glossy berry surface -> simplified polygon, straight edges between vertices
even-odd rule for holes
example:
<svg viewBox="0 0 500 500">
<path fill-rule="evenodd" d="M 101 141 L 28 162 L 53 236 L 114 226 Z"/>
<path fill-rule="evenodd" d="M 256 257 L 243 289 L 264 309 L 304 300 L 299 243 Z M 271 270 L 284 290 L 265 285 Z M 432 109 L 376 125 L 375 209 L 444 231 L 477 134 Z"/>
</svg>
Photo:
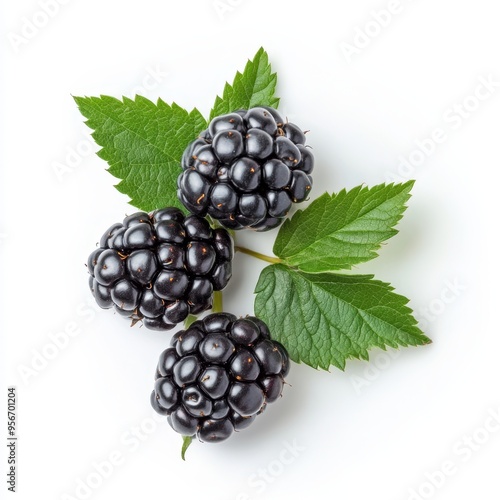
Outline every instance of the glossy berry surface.
<svg viewBox="0 0 500 500">
<path fill-rule="evenodd" d="M 234 431 L 239 431 L 249 426 L 267 405 L 279 399 L 282 393 L 285 377 L 289 370 L 289 357 L 283 345 L 270 339 L 269 331 L 264 322 L 254 317 L 239 318 L 227 313 L 215 313 L 196 321 L 188 328 L 175 334 L 169 347 L 160 356 L 156 371 L 156 380 L 150 403 L 159 414 L 166 415 L 172 428 L 185 436 L 196 436 L 203 442 L 219 442 L 229 438 Z"/>
<path fill-rule="evenodd" d="M 260 231 L 265 231 L 280 225 L 294 204 L 306 200 L 312 187 L 312 173 L 314 166 L 314 158 L 310 148 L 306 147 L 306 134 L 296 125 L 284 120 L 276 110 L 270 108 L 257 107 L 247 110 L 241 110 L 214 118 L 209 125 L 185 150 L 182 161 L 183 170 L 178 179 L 178 197 L 190 212 L 203 216 L 208 214 L 229 229 L 251 228 Z"/>
<path fill-rule="evenodd" d="M 185 216 L 178 208 L 166 208 L 149 213 L 138 212 L 128 216 L 120 223 L 114 224 L 103 234 L 98 248 L 89 256 L 87 267 L 90 277 L 90 287 L 98 305 L 105 309 L 113 308 L 120 315 L 131 319 L 133 324 L 141 321 L 146 328 L 162 331 L 171 329 L 190 314 L 197 314 L 210 308 L 214 291 L 222 290 L 227 284 L 232 275 L 233 240 L 224 228 L 212 229 L 205 219 L 196 215 Z M 179 355 L 186 355 L 187 351 L 181 351 Z"/>
</svg>

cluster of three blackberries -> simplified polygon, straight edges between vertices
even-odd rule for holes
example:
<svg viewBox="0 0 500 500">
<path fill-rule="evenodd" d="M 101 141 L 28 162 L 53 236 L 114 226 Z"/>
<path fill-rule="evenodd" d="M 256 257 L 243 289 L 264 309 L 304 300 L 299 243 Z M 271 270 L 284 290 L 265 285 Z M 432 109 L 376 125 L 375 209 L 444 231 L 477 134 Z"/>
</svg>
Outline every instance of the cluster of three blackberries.
<svg viewBox="0 0 500 500">
<path fill-rule="evenodd" d="M 207 129 L 187 147 L 182 160 L 183 171 L 178 180 L 178 197 L 191 214 L 186 216 L 177 208 L 166 208 L 149 213 L 139 212 L 110 227 L 102 236 L 99 246 L 89 257 L 90 287 L 98 305 L 103 308 L 111 308 L 136 323 L 140 321 L 148 328 L 161 331 L 172 329 L 190 314 L 196 315 L 212 307 L 213 292 L 224 289 L 232 275 L 233 240 L 225 228 L 212 229 L 204 216 L 209 215 L 226 228 L 268 230 L 281 224 L 293 203 L 303 201 L 312 187 L 313 155 L 305 146 L 305 135 L 296 125 L 285 122 L 273 108 L 253 108 L 214 118 Z M 234 431 L 246 427 L 266 406 L 280 396 L 289 362 L 285 347 L 271 339 L 266 325 L 257 318 L 238 320 L 225 312 L 209 316 L 174 336 L 173 346 L 165 351 L 160 359 L 152 402 L 156 411 L 167 415 L 172 428 L 185 435 L 197 435 L 201 441 L 217 442 L 227 438 Z"/>
</svg>

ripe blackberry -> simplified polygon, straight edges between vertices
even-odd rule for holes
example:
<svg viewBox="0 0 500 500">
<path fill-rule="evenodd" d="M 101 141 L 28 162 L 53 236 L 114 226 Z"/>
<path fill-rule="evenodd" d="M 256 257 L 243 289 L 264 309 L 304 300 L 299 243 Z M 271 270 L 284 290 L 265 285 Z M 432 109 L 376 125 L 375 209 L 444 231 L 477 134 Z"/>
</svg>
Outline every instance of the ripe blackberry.
<svg viewBox="0 0 500 500">
<path fill-rule="evenodd" d="M 300 127 L 284 121 L 277 111 L 271 108 L 257 107 L 216 117 L 210 123 L 208 129 L 200 134 L 185 150 L 182 161 L 183 170 L 178 179 L 178 197 L 190 212 L 203 216 L 208 214 L 229 229 L 253 228 L 259 231 L 269 230 L 280 225 L 294 203 L 299 203 L 306 199 L 312 186 L 312 173 L 314 165 L 314 159 L 311 150 L 305 147 L 306 138 Z"/>
<path fill-rule="evenodd" d="M 177 208 L 167 208 L 149 213 L 139 212 L 126 217 L 122 223 L 114 224 L 102 236 L 99 247 L 90 254 L 87 265 L 90 276 L 90 288 L 100 308 L 114 308 L 119 314 L 132 319 L 132 325 L 141 320 L 147 328 L 155 330 L 170 330 L 190 314 L 197 314 L 211 307 L 213 291 L 221 290 L 227 285 L 232 273 L 233 242 L 228 232 L 222 228 L 213 230 L 206 220 L 196 215 L 186 216 Z"/>
<path fill-rule="evenodd" d="M 284 347 L 276 341 L 271 340 L 269 331 L 265 323 L 254 317 L 238 319 L 231 313 L 215 313 L 195 322 L 187 329 L 173 335 L 170 347 L 161 354 L 157 368 L 155 387 L 151 395 L 151 404 L 158 413 L 168 416 L 168 421 L 174 430 L 186 436 L 197 436 L 201 442 L 219 442 L 228 438 L 233 432 L 246 428 L 265 408 L 267 404 L 276 401 L 281 395 L 285 377 L 289 370 L 289 357 Z"/>
</svg>

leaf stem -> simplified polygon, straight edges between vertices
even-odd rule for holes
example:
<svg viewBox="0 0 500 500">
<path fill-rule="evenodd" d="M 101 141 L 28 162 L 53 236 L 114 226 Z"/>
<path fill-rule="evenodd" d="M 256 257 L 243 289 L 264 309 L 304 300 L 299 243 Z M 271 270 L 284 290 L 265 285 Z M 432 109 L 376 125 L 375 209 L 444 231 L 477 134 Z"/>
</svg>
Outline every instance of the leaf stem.
<svg viewBox="0 0 500 500">
<path fill-rule="evenodd" d="M 197 320 L 197 317 L 195 315 L 191 315 L 191 313 L 184 321 L 184 329 L 185 329 L 189 328 L 192 323 Z"/>
<path fill-rule="evenodd" d="M 219 312 L 223 312 L 223 292 L 221 291 L 214 291 L 213 296 L 213 301 L 212 312 L 215 313 Z"/>
<path fill-rule="evenodd" d="M 280 258 L 268 256 L 244 247 L 236 246 L 235 245 L 235 250 L 261 260 L 274 264 L 282 263 L 283 262 Z"/>
</svg>

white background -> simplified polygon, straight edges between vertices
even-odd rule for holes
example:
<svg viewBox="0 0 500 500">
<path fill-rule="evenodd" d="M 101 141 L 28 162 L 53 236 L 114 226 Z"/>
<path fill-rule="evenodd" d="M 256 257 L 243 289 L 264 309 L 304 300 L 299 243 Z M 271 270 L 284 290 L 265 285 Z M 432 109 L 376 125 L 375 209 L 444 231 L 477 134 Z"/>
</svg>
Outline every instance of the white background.
<svg viewBox="0 0 500 500">
<path fill-rule="evenodd" d="M 377 500 L 499 498 L 500 428 L 491 415 L 500 420 L 498 298 L 498 188 L 500 113 L 500 38 L 497 5 L 489 1 L 375 0 L 325 2 L 222 0 L 217 7 L 212 0 L 131 2 L 87 0 L 61 2 L 49 18 L 42 13 L 42 0 L 3 0 L 0 14 L 2 75 L 1 219 L 2 351 L 4 373 L 1 420 L 5 420 L 6 386 L 18 386 L 18 497 L 23 499 L 114 498 L 168 498 L 183 491 L 183 498 L 227 499 L 362 498 Z M 109 311 L 92 309 L 84 262 L 104 229 L 133 211 L 98 157 L 71 95 L 133 95 L 137 92 L 208 113 L 215 96 L 261 45 L 265 47 L 278 74 L 282 112 L 305 129 L 316 156 L 314 198 L 325 191 L 411 178 L 418 180 L 398 235 L 382 249 L 380 258 L 357 268 L 392 283 L 400 293 L 407 295 L 433 345 L 384 354 L 374 350 L 371 363 L 350 360 L 345 371 L 320 372 L 294 364 L 283 397 L 248 429 L 220 445 L 192 444 L 186 463 L 179 459 L 180 437 L 163 421 L 157 423 L 149 404 L 155 365 L 170 336 L 132 327 Z M 252 313 L 252 291 L 263 263 L 239 254 L 235 260 L 235 275 L 226 293 L 225 308 L 237 314 Z M 264 234 L 238 234 L 239 243 L 270 254 L 275 232 Z M 54 349 L 54 337 L 65 330 L 74 333 L 65 346 Z M 0 456 L 3 494 L 7 456 L 4 443 Z M 441 144 L 429 143 L 435 129 L 442 129 Z M 111 455 L 116 465 L 95 472 Z M 495 82 L 489 92 L 480 86 L 481 79 Z M 417 140 L 427 144 L 428 154 L 418 153 Z M 415 166 L 401 166 L 402 158 L 411 158 Z M 70 169 L 58 177 L 57 164 Z M 376 14 L 391 7 L 394 14 Z"/>
</svg>

